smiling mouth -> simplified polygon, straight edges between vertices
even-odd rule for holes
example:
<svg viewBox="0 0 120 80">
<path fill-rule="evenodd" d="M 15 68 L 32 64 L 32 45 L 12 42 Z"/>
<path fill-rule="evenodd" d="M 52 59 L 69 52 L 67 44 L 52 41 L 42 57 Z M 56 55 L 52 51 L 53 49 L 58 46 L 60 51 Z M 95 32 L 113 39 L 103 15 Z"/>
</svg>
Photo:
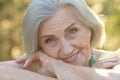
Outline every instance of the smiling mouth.
<svg viewBox="0 0 120 80">
<path fill-rule="evenodd" d="M 72 63 L 75 62 L 78 58 L 78 53 L 80 52 L 78 52 L 76 53 L 70 57 L 69 58 L 65 58 L 64 61 L 68 63 Z"/>
</svg>

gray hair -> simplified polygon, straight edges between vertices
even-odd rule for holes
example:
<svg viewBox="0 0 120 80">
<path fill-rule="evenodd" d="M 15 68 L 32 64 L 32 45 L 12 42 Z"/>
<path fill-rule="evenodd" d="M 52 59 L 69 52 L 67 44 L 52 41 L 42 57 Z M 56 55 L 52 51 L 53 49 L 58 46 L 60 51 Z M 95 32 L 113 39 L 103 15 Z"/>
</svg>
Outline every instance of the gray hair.
<svg viewBox="0 0 120 80">
<path fill-rule="evenodd" d="M 37 35 L 40 23 L 49 17 L 54 15 L 58 9 L 64 5 L 68 4 L 72 6 L 74 8 L 75 8 L 78 13 L 78 18 L 85 24 L 90 27 L 92 33 L 91 42 L 91 44 L 90 42 L 92 48 L 94 48 L 103 43 L 103 42 L 105 38 L 105 34 L 104 25 L 103 23 L 98 17 L 87 5 L 84 1 L 85 0 L 32 0 L 31 4 L 29 5 L 25 14 L 25 16 L 23 22 L 23 41 L 25 53 L 27 53 L 27 55 L 33 54 L 34 53 L 38 50 L 38 46 Z"/>
</svg>

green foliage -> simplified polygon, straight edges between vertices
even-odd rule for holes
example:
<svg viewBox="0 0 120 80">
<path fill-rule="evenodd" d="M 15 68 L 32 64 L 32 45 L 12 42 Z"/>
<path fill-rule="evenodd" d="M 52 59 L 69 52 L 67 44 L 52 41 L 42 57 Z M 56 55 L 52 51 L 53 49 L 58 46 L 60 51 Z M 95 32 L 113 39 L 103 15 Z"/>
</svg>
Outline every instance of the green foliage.
<svg viewBox="0 0 120 80">
<path fill-rule="evenodd" d="M 23 51 L 22 40 L 22 21 L 25 10 L 31 0 L 0 0 L 0 61 L 8 60 L 10 59 L 14 59 L 16 57 L 20 55 L 25 51 Z M 119 38 L 120 32 L 120 0 L 85 0 L 90 7 L 98 14 L 99 14 L 101 19 L 104 21 L 107 35 L 107 38 L 105 44 L 103 48 L 109 50 L 114 50 L 120 47 L 120 36 Z"/>
</svg>

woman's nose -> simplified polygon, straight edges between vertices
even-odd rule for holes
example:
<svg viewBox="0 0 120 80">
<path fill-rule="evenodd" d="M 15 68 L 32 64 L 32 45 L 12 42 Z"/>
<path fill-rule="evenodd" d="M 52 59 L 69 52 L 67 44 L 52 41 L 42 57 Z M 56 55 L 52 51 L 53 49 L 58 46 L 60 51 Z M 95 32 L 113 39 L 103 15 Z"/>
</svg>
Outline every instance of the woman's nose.
<svg viewBox="0 0 120 80">
<path fill-rule="evenodd" d="M 71 55 L 73 51 L 74 48 L 70 42 L 64 39 L 62 40 L 61 41 L 61 47 L 60 56 L 63 58 L 69 57 L 69 55 Z"/>
</svg>

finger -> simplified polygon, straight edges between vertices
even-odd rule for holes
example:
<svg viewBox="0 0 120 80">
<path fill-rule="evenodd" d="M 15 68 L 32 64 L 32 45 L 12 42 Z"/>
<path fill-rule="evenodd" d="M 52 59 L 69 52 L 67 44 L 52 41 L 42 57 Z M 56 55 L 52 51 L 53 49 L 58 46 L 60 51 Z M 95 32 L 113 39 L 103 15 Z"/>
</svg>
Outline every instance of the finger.
<svg viewBox="0 0 120 80">
<path fill-rule="evenodd" d="M 15 62 L 19 64 L 25 62 L 27 58 L 24 56 L 20 56 L 16 58 L 15 61 Z"/>
<path fill-rule="evenodd" d="M 103 64 L 103 68 L 109 69 L 112 68 L 118 64 L 117 62 L 115 63 L 111 63 L 113 62 L 109 63 L 111 62 Z"/>
<path fill-rule="evenodd" d="M 45 66 L 50 62 L 42 56 L 41 58 L 40 56 L 40 60 L 43 66 Z"/>
<path fill-rule="evenodd" d="M 39 60 L 42 62 L 46 61 L 47 55 L 45 53 L 41 52 L 39 52 L 39 57 L 40 55 Z"/>
<path fill-rule="evenodd" d="M 33 61 L 32 57 L 29 57 L 25 62 L 23 66 L 23 68 L 27 68 L 32 62 Z"/>
<path fill-rule="evenodd" d="M 115 62 L 119 61 L 119 58 L 115 57 L 111 57 L 113 58 L 107 58 L 99 61 L 103 62 L 101 63 L 110 62 Z"/>
<path fill-rule="evenodd" d="M 40 57 L 39 52 L 39 51 L 35 53 L 28 57 L 23 66 L 23 68 L 26 68 L 30 66 L 30 63 L 31 65 L 33 61 L 37 61 L 40 62 L 39 55 Z"/>
<path fill-rule="evenodd" d="M 50 72 L 54 74 L 55 74 L 54 71 L 54 67 L 53 69 L 54 64 L 58 63 L 56 59 L 49 56 L 44 53 L 40 53 L 40 57 L 39 57 L 42 63 L 42 66 L 48 70 Z"/>
<path fill-rule="evenodd" d="M 41 60 L 42 66 L 47 67 L 47 66 L 49 63 L 50 61 L 51 63 L 51 58 L 44 53 L 43 52 L 39 54 L 40 57 L 39 58 L 40 62 Z"/>
<path fill-rule="evenodd" d="M 35 60 L 39 61 L 40 59 L 40 57 L 43 52 L 39 51 L 35 52 L 32 56 L 33 60 Z"/>
</svg>

